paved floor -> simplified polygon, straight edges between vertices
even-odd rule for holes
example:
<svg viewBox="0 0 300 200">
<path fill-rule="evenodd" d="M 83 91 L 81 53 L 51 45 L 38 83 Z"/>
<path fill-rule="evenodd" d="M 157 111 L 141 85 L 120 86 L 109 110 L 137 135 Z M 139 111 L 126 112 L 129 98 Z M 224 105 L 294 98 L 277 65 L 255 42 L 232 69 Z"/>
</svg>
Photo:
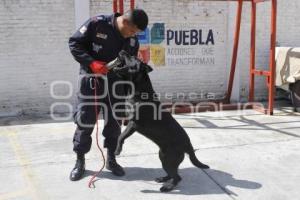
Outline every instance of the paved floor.
<svg viewBox="0 0 300 200">
<path fill-rule="evenodd" d="M 201 161 L 210 165 L 211 169 L 203 170 L 194 167 L 186 157 L 180 168 L 180 173 L 183 179 L 175 190 L 170 193 L 159 193 L 160 183 L 155 183 L 153 179 L 164 174 L 157 154 L 158 148 L 148 140 L 137 133 L 127 140 L 124 146 L 122 154 L 117 160 L 125 167 L 126 176 L 118 179 L 105 170 L 100 174 L 95 184 L 96 188 L 90 190 L 87 185 L 92 174 L 98 170 L 101 164 L 100 155 L 94 143 L 91 151 L 87 156 L 87 171 L 85 176 L 80 182 L 72 182 L 68 180 L 69 173 L 74 164 L 75 156 L 72 150 L 72 138 L 75 127 L 72 122 L 63 122 L 59 123 L 45 118 L 10 118 L 0 119 L 0 200 L 10 199 L 14 200 L 18 199 L 22 200 L 67 199 L 77 200 L 88 199 L 120 199 L 124 200 L 141 199 L 158 200 L 195 199 L 199 200 L 228 199 L 296 200 L 300 198 L 300 118 L 299 114 L 282 110 L 277 110 L 274 116 L 267 116 L 252 110 L 245 111 L 244 113 L 236 111 L 174 115 L 188 133 L 194 146 L 197 150 L 196 154 Z"/>
</svg>

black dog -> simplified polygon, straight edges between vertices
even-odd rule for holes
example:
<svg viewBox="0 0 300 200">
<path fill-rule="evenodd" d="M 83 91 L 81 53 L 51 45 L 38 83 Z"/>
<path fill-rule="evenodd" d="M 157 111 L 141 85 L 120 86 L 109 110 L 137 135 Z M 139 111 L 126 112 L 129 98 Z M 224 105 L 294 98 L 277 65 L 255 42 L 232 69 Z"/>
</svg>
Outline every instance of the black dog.
<svg viewBox="0 0 300 200">
<path fill-rule="evenodd" d="M 159 157 L 162 163 L 163 168 L 167 174 L 167 176 L 154 179 L 157 182 L 165 182 L 159 191 L 165 192 L 170 191 L 177 185 L 181 178 L 178 174 L 178 168 L 181 162 L 183 161 L 185 152 L 189 155 L 191 161 L 196 167 L 205 169 L 209 167 L 198 160 L 194 152 L 194 149 L 186 132 L 172 116 L 168 111 L 160 112 L 160 102 L 155 98 L 155 94 L 148 73 L 153 69 L 140 61 L 138 61 L 138 67 L 133 68 L 126 66 L 114 69 L 114 71 L 125 80 L 129 80 L 135 85 L 135 91 L 133 96 L 130 101 L 134 107 L 133 116 L 130 120 L 124 132 L 119 136 L 117 148 L 115 152 L 116 156 L 120 154 L 124 140 L 130 136 L 136 131 L 148 138 L 159 146 Z"/>
</svg>

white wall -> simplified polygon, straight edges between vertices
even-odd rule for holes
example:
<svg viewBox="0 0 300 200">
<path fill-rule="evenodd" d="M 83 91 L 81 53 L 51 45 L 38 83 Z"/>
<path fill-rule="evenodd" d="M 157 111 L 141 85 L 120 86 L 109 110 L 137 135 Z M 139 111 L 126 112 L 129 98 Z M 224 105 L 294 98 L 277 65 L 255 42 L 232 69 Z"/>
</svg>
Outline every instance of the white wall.
<svg viewBox="0 0 300 200">
<path fill-rule="evenodd" d="M 299 39 L 300 28 L 298 20 L 300 15 L 299 11 L 300 9 L 300 1 L 296 0 L 278 0 L 277 32 L 277 46 L 285 46 L 300 47 L 300 37 Z M 271 8 L 271 3 L 268 2 L 258 4 L 257 11 L 257 55 L 256 66 L 260 67 L 260 69 L 268 69 L 269 65 L 270 30 Z M 241 100 L 245 100 L 248 94 L 249 74 L 250 37 L 248 34 L 250 31 L 251 4 L 246 2 L 243 8 L 244 12 L 242 22 L 240 47 L 238 64 L 237 66 L 240 70 L 240 90 Z M 264 77 L 258 77 L 256 80 L 256 92 L 255 94 L 258 99 L 265 99 L 267 94 L 266 82 Z M 235 9 L 235 5 L 231 3 L 230 7 L 232 13 Z M 234 33 L 230 32 L 228 33 L 231 35 Z M 230 23 L 234 23 L 232 19 Z"/>
<path fill-rule="evenodd" d="M 166 65 L 155 67 L 155 71 L 151 75 L 156 90 L 160 92 L 168 92 L 172 93 L 179 92 L 196 92 L 200 94 L 199 98 L 203 98 L 202 94 L 213 93 L 217 96 L 222 96 L 226 90 L 230 68 L 232 51 L 234 30 L 235 30 L 236 2 L 218 2 L 194 0 L 175 0 L 171 1 L 149 0 L 137 0 L 136 6 L 145 9 L 150 17 L 150 29 L 153 23 L 163 22 L 167 28 L 182 30 L 197 28 L 205 30 L 212 29 L 214 33 L 216 44 L 207 46 L 212 47 L 214 52 L 213 57 L 215 60 L 215 65 L 196 65 L 198 66 L 184 65 L 176 66 L 166 63 Z M 247 101 L 248 92 L 249 76 L 250 28 L 251 4 L 245 1 L 243 8 L 243 12 L 240 42 L 235 81 L 232 97 L 234 101 Z M 297 21 L 299 17 L 300 1 L 294 0 L 278 0 L 278 23 L 277 44 L 281 46 L 300 46 L 300 40 L 298 34 L 300 31 Z M 257 50 L 256 65 L 262 69 L 268 69 L 269 60 L 270 28 L 271 2 L 258 3 L 257 10 Z M 110 13 L 111 7 L 110 0 L 91 0 L 91 15 L 95 15 L 98 13 Z M 265 77 L 256 77 L 256 90 L 255 95 L 257 100 L 266 99 L 267 90 Z M 160 45 L 167 51 L 168 47 L 164 42 Z M 200 45 L 198 50 L 208 47 Z M 199 52 L 198 57 L 205 56 Z M 171 56 L 165 53 L 166 59 Z M 184 28 L 177 28 L 181 26 L 187 26 Z"/>
<path fill-rule="evenodd" d="M 154 58 L 159 56 L 155 56 L 153 52 L 155 47 L 164 50 L 165 63 L 159 66 L 155 66 L 155 70 L 151 74 L 152 81 L 157 92 L 173 94 L 173 97 L 176 98 L 175 93 L 188 93 L 193 92 L 199 94 L 197 98 L 206 98 L 207 93 L 214 93 L 221 97 L 226 89 L 227 71 L 226 59 L 227 53 L 227 28 L 228 4 L 223 2 L 186 1 L 163 1 L 162 7 L 162 1 L 156 0 L 140 0 L 136 2 L 136 6 L 145 10 L 148 14 L 150 19 L 149 26 L 150 32 L 154 23 L 164 23 L 165 31 L 170 30 L 176 31 L 185 30 L 189 31 L 192 29 L 203 31 L 203 40 L 206 41 L 208 31 L 212 28 L 216 45 L 174 45 L 174 41 L 171 45 L 167 45 L 166 38 L 159 44 L 149 44 L 151 49 L 151 54 Z M 208 57 L 214 59 L 214 64 L 201 64 L 197 65 L 189 64 L 183 65 L 171 63 L 170 58 L 172 60 L 185 57 L 195 58 L 197 57 L 204 58 Z M 91 0 L 91 14 L 95 15 L 98 13 L 108 13 L 112 8 L 109 0 L 103 1 Z M 189 56 L 173 56 L 167 52 L 175 49 L 194 51 L 195 55 Z M 201 51 L 210 48 L 213 52 L 211 56 L 205 56 Z M 155 65 L 151 61 L 150 64 Z M 130 7 L 127 5 L 127 9 Z"/>
<path fill-rule="evenodd" d="M 74 0 L 0 0 L 0 67 L 1 71 L 0 76 L 0 111 L 2 115 L 11 114 L 22 112 L 29 113 L 44 113 L 49 112 L 50 106 L 56 100 L 50 97 L 50 84 L 56 80 L 63 80 L 71 82 L 76 86 L 78 68 L 74 63 L 69 52 L 68 45 L 68 38 L 75 29 Z M 57 90 L 57 94 L 64 94 L 68 89 L 64 86 Z"/>
<path fill-rule="evenodd" d="M 19 112 L 32 113 L 48 113 L 51 105 L 56 101 L 50 94 L 50 84 L 57 80 L 69 81 L 73 86 L 71 97 L 60 101 L 74 103 L 77 84 L 79 66 L 70 55 L 67 43 L 69 37 L 75 30 L 76 22 L 77 26 L 89 12 L 91 16 L 101 13 L 108 14 L 112 12 L 112 0 L 1 0 L 0 5 L 0 66 L 1 70 L 0 77 L 0 115 Z M 158 48 L 160 51 L 165 50 L 165 63 L 154 67 L 155 71 L 150 74 L 156 90 L 163 93 L 188 92 L 195 92 L 199 94 L 198 98 L 203 98 L 208 93 L 223 95 L 227 88 L 228 75 L 230 66 L 236 7 L 236 2 L 207 2 L 196 0 L 136 0 L 136 6 L 145 9 L 150 17 L 150 30 L 154 23 L 164 23 L 165 29 L 180 30 L 201 29 L 205 32 L 212 28 L 214 34 L 215 44 L 194 46 L 188 45 L 184 46 L 166 45 L 166 39 L 159 44 L 148 44 L 152 49 L 153 60 L 163 57 L 154 54 L 154 48 Z M 300 0 L 278 0 L 278 44 L 282 46 L 300 46 L 299 36 L 300 28 L 298 21 L 300 5 Z M 249 68 L 250 20 L 250 4 L 245 2 L 241 32 L 241 37 L 237 69 L 239 76 L 236 80 L 234 95 L 236 99 L 245 100 L 248 93 Z M 257 66 L 268 67 L 269 38 L 270 2 L 260 3 L 258 8 L 257 53 Z M 213 49 L 213 53 L 210 57 L 214 58 L 214 64 L 206 65 L 171 65 L 168 58 L 183 58 L 184 56 L 175 57 L 168 54 L 168 50 L 175 48 L 191 48 L 196 57 L 205 57 L 201 50 L 207 48 Z M 261 99 L 266 97 L 265 81 L 262 77 L 256 80 L 257 97 Z M 68 94 L 68 89 L 65 85 L 56 88 L 57 94 Z M 57 108 L 58 111 L 66 111 L 66 108 Z M 82 3 L 83 9 L 77 6 Z"/>
</svg>

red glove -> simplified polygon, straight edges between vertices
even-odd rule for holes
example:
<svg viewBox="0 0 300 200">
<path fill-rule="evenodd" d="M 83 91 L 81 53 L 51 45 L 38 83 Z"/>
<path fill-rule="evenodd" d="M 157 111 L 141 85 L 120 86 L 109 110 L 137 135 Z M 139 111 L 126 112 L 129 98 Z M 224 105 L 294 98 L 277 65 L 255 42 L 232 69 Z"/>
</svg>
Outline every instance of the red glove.
<svg viewBox="0 0 300 200">
<path fill-rule="evenodd" d="M 94 61 L 90 64 L 90 67 L 93 73 L 96 74 L 100 74 L 104 75 L 108 73 L 108 68 L 106 67 L 106 63 L 101 61 L 96 61 L 98 60 Z"/>
</svg>

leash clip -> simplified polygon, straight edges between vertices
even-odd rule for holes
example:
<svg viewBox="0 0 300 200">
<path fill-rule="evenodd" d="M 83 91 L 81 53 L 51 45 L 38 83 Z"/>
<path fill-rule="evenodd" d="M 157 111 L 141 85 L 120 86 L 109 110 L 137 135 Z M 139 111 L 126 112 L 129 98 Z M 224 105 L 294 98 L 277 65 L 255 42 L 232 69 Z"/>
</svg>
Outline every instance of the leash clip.
<svg viewBox="0 0 300 200">
<path fill-rule="evenodd" d="M 95 89 L 95 85 L 93 83 L 93 77 L 90 77 L 89 80 L 90 87 L 93 91 Z"/>
</svg>

